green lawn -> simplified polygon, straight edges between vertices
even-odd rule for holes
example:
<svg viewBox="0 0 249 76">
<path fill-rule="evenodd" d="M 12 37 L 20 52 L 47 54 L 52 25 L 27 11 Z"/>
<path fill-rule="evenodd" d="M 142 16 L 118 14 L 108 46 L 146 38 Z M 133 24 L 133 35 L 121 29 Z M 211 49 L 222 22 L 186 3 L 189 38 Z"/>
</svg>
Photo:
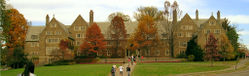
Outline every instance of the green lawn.
<svg viewBox="0 0 249 76">
<path fill-rule="evenodd" d="M 215 70 L 219 70 L 227 68 L 231 67 L 230 66 L 235 64 L 234 60 L 233 62 L 215 62 L 215 67 L 210 67 L 210 63 L 208 62 L 192 62 L 176 63 L 151 63 L 137 64 L 135 68 L 135 71 L 131 74 L 134 76 L 161 76 L 170 75 L 186 73 L 197 72 L 210 71 Z"/>
<path fill-rule="evenodd" d="M 75 65 L 70 65 L 56 66 L 52 66 L 36 67 L 35 70 L 35 74 L 38 76 L 107 76 L 111 69 L 112 64 L 77 64 Z M 24 71 L 24 69 L 14 69 L 6 71 L 1 71 L 1 75 L 0 76 L 16 76 Z"/>
</svg>

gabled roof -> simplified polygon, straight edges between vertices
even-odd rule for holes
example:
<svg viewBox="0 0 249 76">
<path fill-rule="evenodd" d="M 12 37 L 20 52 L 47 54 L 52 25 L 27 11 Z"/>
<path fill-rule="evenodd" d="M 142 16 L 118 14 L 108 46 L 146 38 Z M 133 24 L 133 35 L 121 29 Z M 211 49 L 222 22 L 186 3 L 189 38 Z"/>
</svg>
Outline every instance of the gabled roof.
<svg viewBox="0 0 249 76">
<path fill-rule="evenodd" d="M 29 26 L 26 36 L 26 41 L 38 41 L 39 39 L 39 37 L 38 38 L 38 39 L 32 39 L 31 37 L 32 35 L 36 35 L 39 36 L 40 32 L 41 34 L 42 30 L 46 27 L 44 26 Z"/>
<path fill-rule="evenodd" d="M 68 33 L 68 30 L 65 25 L 57 20 L 55 20 L 57 19 L 53 17 L 49 24 L 54 21 L 58 23 L 58 27 L 59 25 L 64 31 Z"/>
<path fill-rule="evenodd" d="M 78 16 L 72 24 L 72 26 L 78 22 L 80 22 L 78 23 L 84 22 L 82 23 L 88 26 L 87 22 L 85 21 L 81 15 L 78 15 Z"/>
</svg>

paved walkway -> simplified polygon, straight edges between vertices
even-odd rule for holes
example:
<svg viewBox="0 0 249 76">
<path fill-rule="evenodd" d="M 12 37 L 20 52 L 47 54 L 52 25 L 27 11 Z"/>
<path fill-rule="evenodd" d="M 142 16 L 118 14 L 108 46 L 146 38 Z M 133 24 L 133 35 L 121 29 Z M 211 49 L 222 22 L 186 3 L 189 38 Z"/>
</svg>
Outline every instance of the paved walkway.
<svg viewBox="0 0 249 76">
<path fill-rule="evenodd" d="M 127 73 L 126 68 L 129 64 L 131 68 L 130 76 L 131 76 L 133 71 L 134 71 L 136 63 L 135 62 L 132 66 L 130 63 L 126 63 L 122 65 L 124 67 L 123 71 L 123 75 L 121 75 L 119 70 L 119 66 L 117 66 L 115 74 L 115 76 L 128 76 L 128 71 Z M 111 76 L 111 74 L 110 72 L 108 76 Z"/>
</svg>

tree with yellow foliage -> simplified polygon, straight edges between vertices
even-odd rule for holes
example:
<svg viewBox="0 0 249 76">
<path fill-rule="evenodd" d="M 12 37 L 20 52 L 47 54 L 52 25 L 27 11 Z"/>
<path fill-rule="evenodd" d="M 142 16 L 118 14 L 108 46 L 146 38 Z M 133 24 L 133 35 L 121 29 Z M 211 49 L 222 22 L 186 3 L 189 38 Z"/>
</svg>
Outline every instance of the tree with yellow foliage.
<svg viewBox="0 0 249 76">
<path fill-rule="evenodd" d="M 227 59 L 231 59 L 235 57 L 234 49 L 231 43 L 230 42 L 230 41 L 226 35 L 224 34 L 222 35 L 221 36 L 221 41 L 220 48 L 222 57 L 224 61 Z"/>
</svg>

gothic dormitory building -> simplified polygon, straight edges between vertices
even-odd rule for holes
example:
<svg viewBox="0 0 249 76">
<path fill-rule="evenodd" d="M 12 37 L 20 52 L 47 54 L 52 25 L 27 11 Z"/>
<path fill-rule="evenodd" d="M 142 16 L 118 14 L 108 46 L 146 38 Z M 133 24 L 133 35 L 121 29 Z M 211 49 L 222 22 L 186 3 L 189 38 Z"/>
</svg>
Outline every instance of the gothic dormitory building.
<svg viewBox="0 0 249 76">
<path fill-rule="evenodd" d="M 45 64 L 49 63 L 54 60 L 55 55 L 56 53 L 55 51 L 59 49 L 59 43 L 61 39 L 69 39 L 67 38 L 73 39 L 73 40 L 72 44 L 77 47 L 81 44 L 85 37 L 86 30 L 90 24 L 91 25 L 94 21 L 94 14 L 92 10 L 89 13 L 89 22 L 86 22 L 80 14 L 71 25 L 65 25 L 59 21 L 54 17 L 50 20 L 49 16 L 47 14 L 46 18 L 46 22 L 45 25 L 35 26 L 30 26 L 27 33 L 25 47 L 25 52 L 29 54 L 28 58 L 33 58 L 36 64 Z M 196 15 L 195 19 L 193 19 L 187 14 L 185 14 L 183 18 L 180 20 L 177 19 L 176 14 L 173 18 L 173 24 L 175 24 L 173 27 L 175 36 L 174 39 L 175 43 L 174 50 L 174 55 L 176 56 L 181 53 L 185 52 L 187 46 L 187 42 L 191 39 L 193 35 L 198 35 L 198 36 L 197 40 L 199 45 L 203 48 L 204 48 L 209 33 L 214 33 L 214 34 L 218 39 L 221 34 L 222 34 L 226 33 L 225 32 L 222 27 L 221 22 L 224 21 L 220 19 L 220 14 L 219 10 L 217 13 L 217 17 L 216 19 L 213 15 L 209 17 L 211 18 L 205 19 L 199 19 L 198 12 L 198 10 L 196 10 Z M 157 23 L 158 31 L 159 36 L 160 34 L 160 38 L 164 44 L 166 44 L 162 49 L 158 50 L 149 51 L 145 53 L 141 52 L 140 54 L 144 56 L 171 56 L 169 46 L 167 42 L 169 39 L 167 35 L 168 32 L 164 29 L 165 26 L 163 21 Z M 101 55 L 109 57 L 113 54 L 114 50 L 111 47 L 113 43 L 114 39 L 113 41 L 107 34 L 108 28 L 110 26 L 110 22 L 96 22 L 105 38 L 105 41 L 107 41 L 107 49 L 103 50 L 103 51 L 98 53 L 98 55 Z M 138 22 L 134 21 L 132 22 L 125 22 L 125 24 L 127 32 L 127 38 L 133 33 L 134 33 L 138 25 Z M 117 52 L 121 57 L 126 55 L 126 50 L 124 49 L 125 50 L 120 50 Z M 64 57 L 69 59 L 72 57 Z M 127 40 L 124 42 L 129 42 Z"/>
</svg>

